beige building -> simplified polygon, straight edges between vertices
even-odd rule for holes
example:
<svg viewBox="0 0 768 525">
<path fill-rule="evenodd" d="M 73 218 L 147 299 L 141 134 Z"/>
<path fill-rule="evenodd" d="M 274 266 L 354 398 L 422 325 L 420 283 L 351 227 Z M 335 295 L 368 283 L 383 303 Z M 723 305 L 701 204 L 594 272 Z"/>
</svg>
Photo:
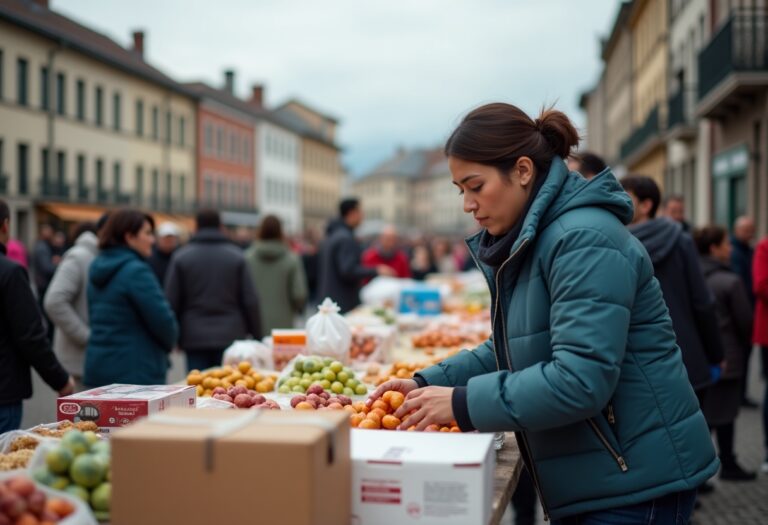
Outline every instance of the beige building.
<svg viewBox="0 0 768 525">
<path fill-rule="evenodd" d="M 273 111 L 284 123 L 301 136 L 301 165 L 299 177 L 301 190 L 301 215 L 304 230 L 311 230 L 322 235 L 329 219 L 338 216 L 338 205 L 342 195 L 342 187 L 344 180 L 344 172 L 341 161 L 341 148 L 337 145 L 336 132 L 338 122 L 335 118 L 319 112 L 298 100 L 291 100 Z"/>
<path fill-rule="evenodd" d="M 666 169 L 666 148 L 662 134 L 667 122 L 668 6 L 668 0 L 634 0 L 629 15 L 629 28 L 632 38 L 632 122 L 633 130 L 629 137 L 622 143 L 621 152 L 629 172 L 651 176 L 663 188 Z"/>
<path fill-rule="evenodd" d="M 605 117 L 604 112 L 605 108 L 604 91 L 604 74 L 602 74 L 596 85 L 590 91 L 583 93 L 579 101 L 579 106 L 587 115 L 586 129 L 583 138 L 582 143 L 578 146 L 581 151 L 589 151 L 594 153 L 606 151 L 605 142 Z"/>
<path fill-rule="evenodd" d="M 0 0 L 0 195 L 8 201 L 12 210 L 12 235 L 29 243 L 35 235 L 36 223 L 51 220 L 63 228 L 67 223 L 96 218 L 109 206 L 130 205 L 168 212 L 185 211 L 195 200 L 195 101 L 181 86 L 143 61 L 143 33 L 135 33 L 133 50 L 125 49 L 106 37 L 49 10 L 45 1 L 30 2 Z"/>
</svg>

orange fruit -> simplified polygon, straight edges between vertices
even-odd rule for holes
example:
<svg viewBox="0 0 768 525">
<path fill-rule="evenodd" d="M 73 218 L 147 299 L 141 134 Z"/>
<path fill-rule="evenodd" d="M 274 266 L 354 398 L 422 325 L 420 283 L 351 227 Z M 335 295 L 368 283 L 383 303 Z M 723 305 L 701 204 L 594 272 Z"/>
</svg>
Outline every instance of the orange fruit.
<svg viewBox="0 0 768 525">
<path fill-rule="evenodd" d="M 357 413 L 355 414 L 350 416 L 350 423 L 352 427 L 358 427 L 361 421 L 362 422 L 365 418 L 364 414 Z"/>
<path fill-rule="evenodd" d="M 356 402 L 351 405 L 357 413 L 363 412 L 366 407 L 366 406 L 365 402 L 361 401 L 357 401 L 359 402 Z"/>
<path fill-rule="evenodd" d="M 395 392 L 396 391 L 386 391 L 381 397 L 381 399 L 385 402 L 389 404 L 392 396 Z"/>
<path fill-rule="evenodd" d="M 398 378 L 405 379 L 410 377 L 410 372 L 404 369 L 398 369 L 396 376 Z"/>
<path fill-rule="evenodd" d="M 187 384 L 190 385 L 200 385 L 203 381 L 203 377 L 202 375 L 198 373 L 199 374 L 189 374 L 187 378 Z"/>
<path fill-rule="evenodd" d="M 405 400 L 405 396 L 400 392 L 393 392 L 390 398 L 388 401 L 390 406 L 392 410 L 396 410 L 402 405 Z"/>
<path fill-rule="evenodd" d="M 359 424 L 357 428 L 366 429 L 380 429 L 379 424 L 377 421 L 370 419 L 367 418 L 362 420 Z"/>
<path fill-rule="evenodd" d="M 345 405 L 344 407 L 343 405 L 343 410 L 347 411 L 351 415 L 355 415 L 358 413 L 352 405 Z"/>
<path fill-rule="evenodd" d="M 383 410 L 385 414 L 389 411 L 389 404 L 381 399 L 376 399 L 371 406 L 372 409 L 378 409 L 376 408 Z"/>
<path fill-rule="evenodd" d="M 381 424 L 383 428 L 391 430 L 395 430 L 399 426 L 401 422 L 397 417 L 388 414 L 384 416 L 381 420 Z"/>
<path fill-rule="evenodd" d="M 256 385 L 256 391 L 260 393 L 264 393 L 268 392 L 272 390 L 274 385 L 265 381 L 262 381 L 257 384 Z"/>
<path fill-rule="evenodd" d="M 455 426 L 453 427 L 451 427 L 450 432 L 461 432 L 460 428 Z"/>
<path fill-rule="evenodd" d="M 450 432 L 450 427 L 444 426 L 442 427 L 440 427 L 439 431 L 442 432 Z"/>
<path fill-rule="evenodd" d="M 235 370 L 229 375 L 227 377 L 231 378 L 230 381 L 235 382 L 239 380 L 244 378 L 244 375 L 239 371 Z"/>
<path fill-rule="evenodd" d="M 205 390 L 202 385 L 197 385 L 196 388 L 196 392 L 198 397 L 202 397 L 205 391 Z"/>
<path fill-rule="evenodd" d="M 379 427 L 381 422 L 381 417 L 378 413 L 374 412 L 371 412 L 366 415 L 366 419 L 368 419 L 376 422 L 378 429 L 378 425 Z"/>
<path fill-rule="evenodd" d="M 241 361 L 237 366 L 238 370 L 243 374 L 247 373 L 251 368 L 251 363 L 247 361 Z"/>
<path fill-rule="evenodd" d="M 370 409 L 369 415 L 372 414 L 377 414 L 380 420 L 381 419 L 388 413 L 380 408 L 375 408 L 371 410 Z"/>
<path fill-rule="evenodd" d="M 436 424 L 429 424 L 424 430 L 424 431 L 429 432 L 435 432 L 439 431 L 439 426 Z"/>
<path fill-rule="evenodd" d="M 313 406 L 309 403 L 305 401 L 301 402 L 299 402 L 294 408 L 297 410 L 314 410 Z"/>
</svg>

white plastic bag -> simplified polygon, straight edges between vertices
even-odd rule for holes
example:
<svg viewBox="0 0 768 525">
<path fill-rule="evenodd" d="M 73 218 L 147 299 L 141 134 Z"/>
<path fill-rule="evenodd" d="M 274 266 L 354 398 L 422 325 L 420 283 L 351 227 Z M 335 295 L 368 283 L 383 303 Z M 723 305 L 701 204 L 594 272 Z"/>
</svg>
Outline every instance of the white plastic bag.
<svg viewBox="0 0 768 525">
<path fill-rule="evenodd" d="M 239 340 L 232 343 L 224 352 L 222 365 L 230 365 L 234 366 L 243 361 L 251 362 L 252 367 L 262 369 L 270 370 L 274 369 L 274 364 L 272 354 L 272 349 L 258 340 Z"/>
<path fill-rule="evenodd" d="M 309 355 L 317 355 L 334 358 L 345 364 L 349 364 L 349 353 L 351 341 L 351 331 L 345 319 L 339 314 L 340 308 L 330 298 L 326 298 L 318 307 L 318 312 L 307 321 L 306 327 L 307 351 Z"/>
<path fill-rule="evenodd" d="M 403 287 L 412 285 L 414 281 L 407 279 L 402 279 L 391 277 L 380 276 L 373 279 L 360 289 L 360 297 L 363 304 L 367 306 L 391 308 L 397 311 L 399 304 L 401 291 Z"/>
</svg>

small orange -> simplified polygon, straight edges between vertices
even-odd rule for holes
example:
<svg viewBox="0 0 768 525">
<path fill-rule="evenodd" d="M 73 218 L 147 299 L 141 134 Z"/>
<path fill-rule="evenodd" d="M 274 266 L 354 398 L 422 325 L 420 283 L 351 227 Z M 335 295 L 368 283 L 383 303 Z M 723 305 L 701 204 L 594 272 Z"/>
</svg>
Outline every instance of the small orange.
<svg viewBox="0 0 768 525">
<path fill-rule="evenodd" d="M 253 389 L 256 383 L 253 378 L 249 376 L 244 376 L 244 381 L 246 382 L 246 386 L 249 390 Z"/>
<path fill-rule="evenodd" d="M 345 405 L 344 407 L 343 405 L 343 410 L 347 411 L 351 415 L 355 415 L 358 413 L 352 405 Z"/>
<path fill-rule="evenodd" d="M 313 406 L 309 403 L 305 401 L 303 401 L 298 403 L 295 407 L 296 410 L 314 410 Z"/>
<path fill-rule="evenodd" d="M 391 391 L 386 391 L 381 397 L 381 399 L 385 402 L 389 404 L 392 396 L 395 392 L 396 391 Z"/>
<path fill-rule="evenodd" d="M 236 381 L 242 379 L 243 379 L 244 375 L 240 371 L 236 370 L 227 376 L 234 379 L 234 381 Z"/>
<path fill-rule="evenodd" d="M 380 408 L 374 408 L 369 412 L 369 416 L 371 414 L 377 414 L 380 420 L 381 419 L 388 413 Z"/>
<path fill-rule="evenodd" d="M 405 400 L 405 396 L 400 392 L 393 392 L 388 401 L 393 411 L 396 410 L 401 406 Z"/>
<path fill-rule="evenodd" d="M 381 424 L 383 428 L 390 430 L 394 430 L 400 425 L 401 421 L 396 417 L 388 414 L 384 416 L 381 420 Z"/>
<path fill-rule="evenodd" d="M 375 420 L 369 419 L 367 418 L 362 420 L 359 424 L 357 428 L 366 429 L 378 429 L 380 428 L 379 423 Z"/>
<path fill-rule="evenodd" d="M 389 411 L 389 404 L 383 400 L 381 399 L 376 399 L 371 406 L 372 409 L 376 409 L 378 408 L 382 410 L 386 413 Z"/>
<path fill-rule="evenodd" d="M 436 424 L 429 424 L 424 430 L 424 431 L 429 432 L 435 432 L 439 431 L 439 426 Z"/>
<path fill-rule="evenodd" d="M 445 426 L 441 426 L 439 430 L 441 432 L 450 432 L 450 427 Z"/>
<path fill-rule="evenodd" d="M 359 413 L 365 411 L 363 410 L 367 407 L 366 406 L 365 402 L 361 401 L 359 401 L 352 404 L 352 405 L 355 411 Z"/>
<path fill-rule="evenodd" d="M 378 413 L 374 412 L 371 412 L 366 415 L 366 419 L 368 419 L 376 422 L 377 426 L 380 426 L 381 421 L 381 417 Z"/>
<path fill-rule="evenodd" d="M 405 379 L 410 377 L 410 372 L 404 369 L 398 369 L 397 373 L 395 374 L 397 378 Z"/>
<path fill-rule="evenodd" d="M 241 361 L 237 366 L 238 370 L 242 373 L 244 374 L 248 372 L 251 368 L 251 363 L 247 361 Z"/>
<path fill-rule="evenodd" d="M 460 428 L 455 426 L 453 427 L 451 427 L 450 432 L 461 432 Z"/>
<path fill-rule="evenodd" d="M 358 427 L 361 421 L 365 419 L 365 415 L 358 413 L 355 414 L 350 416 L 350 423 L 352 427 Z"/>
</svg>

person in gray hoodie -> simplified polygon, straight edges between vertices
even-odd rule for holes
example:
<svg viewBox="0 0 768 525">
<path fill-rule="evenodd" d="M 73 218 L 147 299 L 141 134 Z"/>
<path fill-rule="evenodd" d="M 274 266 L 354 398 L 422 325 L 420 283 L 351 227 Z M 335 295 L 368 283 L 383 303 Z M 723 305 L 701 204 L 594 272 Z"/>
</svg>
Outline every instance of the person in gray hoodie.
<svg viewBox="0 0 768 525">
<path fill-rule="evenodd" d="M 62 364 L 75 380 L 76 390 L 80 391 L 83 387 L 82 380 L 85 358 L 85 351 L 90 334 L 87 295 L 88 276 L 91 263 L 98 254 L 97 224 L 93 222 L 84 222 L 79 225 L 76 232 L 76 240 L 74 246 L 65 253 L 47 289 L 43 302 L 45 311 L 55 327 L 53 349 Z"/>
<path fill-rule="evenodd" d="M 719 376 L 721 363 L 724 356 L 714 299 L 703 277 L 696 248 L 690 235 L 684 232 L 680 223 L 664 218 L 655 218 L 661 199 L 661 192 L 653 179 L 645 176 L 626 176 L 620 182 L 633 201 L 634 215 L 629 231 L 642 242 L 648 252 L 669 311 L 690 382 L 703 407 L 708 388 Z"/>
</svg>

